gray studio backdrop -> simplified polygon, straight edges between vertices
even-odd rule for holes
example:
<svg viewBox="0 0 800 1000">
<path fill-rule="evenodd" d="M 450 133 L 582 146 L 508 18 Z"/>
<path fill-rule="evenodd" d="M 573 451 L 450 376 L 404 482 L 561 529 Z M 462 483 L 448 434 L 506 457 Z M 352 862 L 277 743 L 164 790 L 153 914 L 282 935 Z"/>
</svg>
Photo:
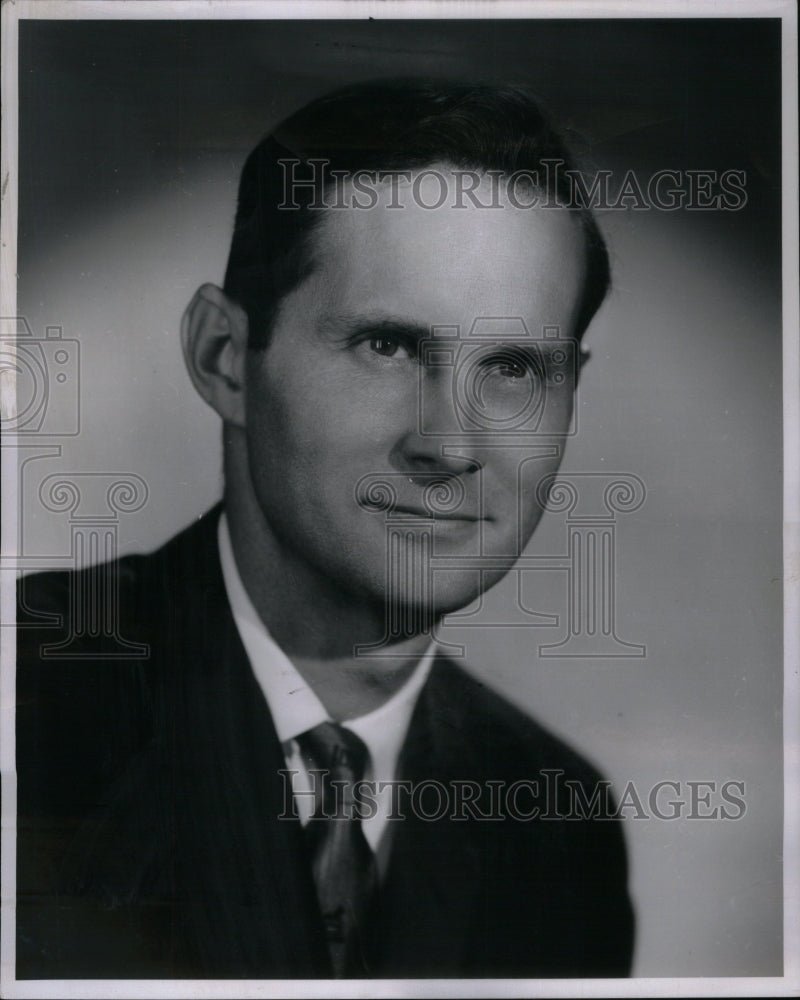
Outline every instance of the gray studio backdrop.
<svg viewBox="0 0 800 1000">
<path fill-rule="evenodd" d="M 662 780 L 679 783 L 659 801 L 689 797 L 688 781 L 716 782 L 744 782 L 745 813 L 737 819 L 644 818 L 634 806 L 625 825 L 638 923 L 636 975 L 779 975 L 782 961 L 781 376 L 779 109 L 779 21 L 694 21 L 338 22 L 26 22 L 20 25 L 19 309 L 37 338 L 60 326 L 70 378 L 52 383 L 45 423 L 22 451 L 20 529 L 26 570 L 61 560 L 70 550 L 69 512 L 45 509 L 39 489 L 53 474 L 129 473 L 146 483 L 147 499 L 138 510 L 116 515 L 121 551 L 149 550 L 208 508 L 221 494 L 219 422 L 194 394 L 181 362 L 178 331 L 182 309 L 199 282 L 221 281 L 232 224 L 238 171 L 249 148 L 280 117 L 332 86 L 376 76 L 424 73 L 530 84 L 569 130 L 585 165 L 648 177 L 657 170 L 745 170 L 747 204 L 736 211 L 607 210 L 599 214 L 612 254 L 615 287 L 587 337 L 593 355 L 579 391 L 580 432 L 568 443 L 564 471 L 626 473 L 639 477 L 648 491 L 641 509 L 616 519 L 617 634 L 646 648 L 644 657 L 558 659 L 538 656 L 539 645 L 560 640 L 559 626 L 497 627 L 504 611 L 519 605 L 564 617 L 564 574 L 545 573 L 509 578 L 486 601 L 482 627 L 450 628 L 477 674 L 588 753 L 622 792 L 631 781 L 642 798 Z M 546 555 L 565 551 L 565 514 L 548 513 L 529 551 Z M 48 438 L 73 422 L 76 434 Z"/>
</svg>

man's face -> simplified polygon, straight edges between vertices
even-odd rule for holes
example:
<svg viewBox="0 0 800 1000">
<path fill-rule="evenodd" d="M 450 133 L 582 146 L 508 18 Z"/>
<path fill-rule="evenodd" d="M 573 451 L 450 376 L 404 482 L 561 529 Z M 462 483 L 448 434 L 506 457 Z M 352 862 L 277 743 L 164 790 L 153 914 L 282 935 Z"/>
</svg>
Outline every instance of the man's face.
<svg viewBox="0 0 800 1000">
<path fill-rule="evenodd" d="M 564 339 L 572 336 L 584 275 L 584 240 L 576 221 L 562 209 L 475 206 L 426 210 L 405 191 L 402 208 L 389 208 L 392 197 L 387 187 L 375 209 L 330 209 L 314 235 L 316 268 L 304 282 L 284 299 L 265 352 L 248 352 L 246 429 L 252 486 L 266 522 L 293 563 L 292 579 L 307 573 L 363 600 L 384 602 L 387 595 L 387 512 L 369 504 L 367 485 L 375 479 L 388 480 L 397 500 L 390 518 L 402 518 L 408 525 L 404 543 L 417 559 L 423 550 L 417 539 L 433 526 L 434 590 L 437 614 L 463 607 L 505 573 L 501 566 L 479 574 L 480 556 L 518 556 L 543 513 L 534 491 L 540 478 L 556 470 L 571 414 L 574 378 L 561 375 L 552 381 L 528 361 L 519 319 L 541 344 L 543 326 L 558 326 Z M 419 344 L 444 325 L 479 377 L 467 380 L 494 423 L 470 422 L 455 365 L 432 363 Z M 532 392 L 547 395 L 533 433 L 521 434 L 502 416 L 519 412 Z M 440 480 L 461 500 L 456 508 L 431 519 L 425 491 Z M 497 343 L 468 340 L 477 319 L 488 317 Z M 391 596 L 401 604 L 420 600 L 400 573 Z M 456 178 L 442 167 L 452 194 Z M 491 192 L 479 192 L 480 202 L 491 204 Z M 469 570 L 457 569 L 457 560 L 469 560 Z M 420 189 L 427 204 L 437 199 Z"/>
</svg>

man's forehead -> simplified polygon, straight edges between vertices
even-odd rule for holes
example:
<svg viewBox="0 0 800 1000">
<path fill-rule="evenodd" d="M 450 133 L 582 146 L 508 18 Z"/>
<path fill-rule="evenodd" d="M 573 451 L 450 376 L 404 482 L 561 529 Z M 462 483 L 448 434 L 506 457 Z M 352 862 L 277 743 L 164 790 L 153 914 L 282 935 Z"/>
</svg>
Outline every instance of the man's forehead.
<svg viewBox="0 0 800 1000">
<path fill-rule="evenodd" d="M 381 199 L 364 209 L 343 200 L 341 207 L 328 207 L 314 237 L 314 258 L 323 294 L 336 298 L 340 311 L 395 313 L 416 315 L 421 323 L 470 323 L 478 315 L 538 317 L 546 313 L 545 322 L 567 325 L 574 319 L 585 275 L 585 241 L 577 220 L 566 209 L 537 207 L 521 210 L 506 200 L 492 206 L 443 204 L 433 209 L 411 196 L 400 204 L 386 181 L 381 183 Z M 455 191 L 455 175 L 451 169 L 442 167 L 442 179 Z M 413 182 L 403 181 L 410 192 Z"/>
</svg>

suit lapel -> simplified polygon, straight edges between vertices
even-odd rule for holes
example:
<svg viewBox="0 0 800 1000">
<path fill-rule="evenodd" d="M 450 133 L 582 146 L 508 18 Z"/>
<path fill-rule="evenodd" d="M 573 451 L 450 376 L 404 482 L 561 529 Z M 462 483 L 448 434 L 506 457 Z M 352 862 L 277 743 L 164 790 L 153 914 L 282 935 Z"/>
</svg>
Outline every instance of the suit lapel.
<svg viewBox="0 0 800 1000">
<path fill-rule="evenodd" d="M 405 818 L 391 821 L 394 826 L 392 850 L 382 899 L 377 951 L 380 956 L 380 975 L 414 976 L 437 976 L 463 967 L 467 935 L 474 913 L 474 901 L 483 881 L 486 856 L 475 836 L 475 823 L 452 821 L 449 807 L 439 819 L 428 820 L 417 814 L 406 797 L 401 810 Z M 442 783 L 448 796 L 454 780 L 474 777 L 481 762 L 474 761 L 457 696 L 457 688 L 448 682 L 452 668 L 436 663 L 417 704 L 401 757 L 398 776 L 417 787 L 426 781 L 431 795 L 419 798 L 423 809 L 428 816 L 436 815 L 438 798 L 432 783 Z"/>
<path fill-rule="evenodd" d="M 175 873 L 184 942 L 212 975 L 259 976 L 329 976 L 329 965 L 302 831 L 298 820 L 287 814 L 284 778 L 280 774 L 286 765 L 268 708 L 251 670 L 230 611 L 219 566 L 215 519 L 205 527 L 208 538 L 189 538 L 177 554 L 175 593 L 188 593 L 175 612 L 172 706 L 172 758 L 175 827 Z"/>
</svg>

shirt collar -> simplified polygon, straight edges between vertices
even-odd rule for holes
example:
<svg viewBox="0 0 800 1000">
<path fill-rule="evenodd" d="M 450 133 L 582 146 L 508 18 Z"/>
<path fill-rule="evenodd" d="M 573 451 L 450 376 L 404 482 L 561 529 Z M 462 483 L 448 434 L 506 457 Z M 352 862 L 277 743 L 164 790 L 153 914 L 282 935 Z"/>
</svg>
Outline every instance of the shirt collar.
<svg viewBox="0 0 800 1000">
<path fill-rule="evenodd" d="M 288 658 L 273 640 L 249 598 L 236 565 L 224 511 L 218 524 L 218 545 L 225 587 L 235 622 L 256 678 L 269 707 L 279 740 L 285 745 L 303 732 L 330 718 L 322 703 Z M 372 777 L 376 780 L 391 780 L 395 775 L 396 765 L 417 699 L 429 673 L 435 653 L 433 641 L 408 680 L 390 699 L 373 711 L 343 723 L 363 740 L 370 752 Z"/>
</svg>

